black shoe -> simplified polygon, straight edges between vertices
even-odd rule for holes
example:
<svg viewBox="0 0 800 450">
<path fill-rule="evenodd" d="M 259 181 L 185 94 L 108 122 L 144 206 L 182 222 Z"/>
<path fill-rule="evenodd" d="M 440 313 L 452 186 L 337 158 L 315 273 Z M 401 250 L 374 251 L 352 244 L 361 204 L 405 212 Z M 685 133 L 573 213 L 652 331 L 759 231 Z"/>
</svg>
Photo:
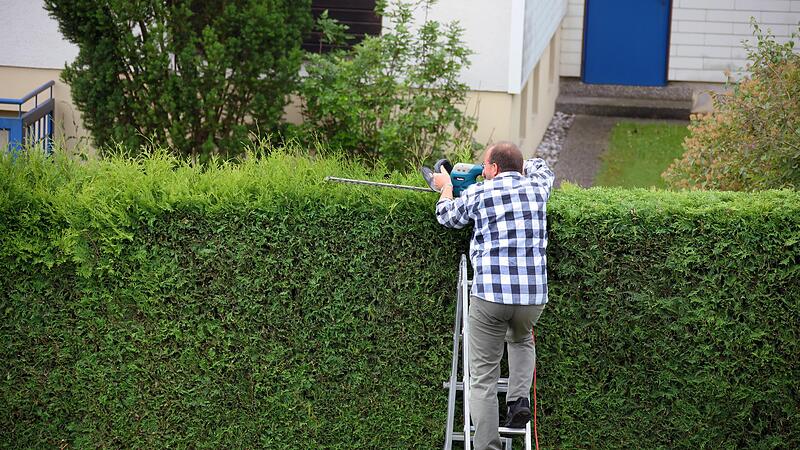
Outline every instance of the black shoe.
<svg viewBox="0 0 800 450">
<path fill-rule="evenodd" d="M 504 426 L 508 428 L 524 428 L 531 419 L 530 401 L 526 398 L 521 398 L 516 401 L 508 403 L 507 402 L 508 410 Z"/>
</svg>

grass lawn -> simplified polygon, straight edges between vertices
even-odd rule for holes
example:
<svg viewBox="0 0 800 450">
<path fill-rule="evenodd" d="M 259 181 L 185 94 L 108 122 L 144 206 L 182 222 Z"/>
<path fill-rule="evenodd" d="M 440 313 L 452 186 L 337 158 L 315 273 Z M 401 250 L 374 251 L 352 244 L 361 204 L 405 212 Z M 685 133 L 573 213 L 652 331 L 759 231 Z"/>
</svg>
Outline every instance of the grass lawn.
<svg viewBox="0 0 800 450">
<path fill-rule="evenodd" d="M 601 156 L 602 164 L 594 183 L 595 186 L 613 186 L 630 188 L 637 187 L 667 188 L 660 175 L 674 160 L 683 154 L 682 142 L 688 134 L 687 125 L 673 124 L 620 122 L 612 129 L 608 151 Z"/>
</svg>

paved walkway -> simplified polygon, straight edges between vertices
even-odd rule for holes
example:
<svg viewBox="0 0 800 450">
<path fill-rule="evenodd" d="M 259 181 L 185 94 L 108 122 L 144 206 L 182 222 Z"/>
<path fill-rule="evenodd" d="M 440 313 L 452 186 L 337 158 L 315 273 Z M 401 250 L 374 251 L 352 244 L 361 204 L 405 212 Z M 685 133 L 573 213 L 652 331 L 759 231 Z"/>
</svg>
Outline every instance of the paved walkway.
<svg viewBox="0 0 800 450">
<path fill-rule="evenodd" d="M 688 125 L 688 121 L 655 119 L 638 119 L 622 117 L 615 117 L 576 115 L 574 122 L 568 131 L 564 145 L 559 154 L 558 162 L 555 166 L 555 187 L 559 187 L 561 182 L 566 181 L 584 187 L 591 187 L 601 164 L 600 156 L 608 149 L 610 133 L 615 124 L 622 121 L 644 123 L 665 123 L 684 124 Z"/>
</svg>

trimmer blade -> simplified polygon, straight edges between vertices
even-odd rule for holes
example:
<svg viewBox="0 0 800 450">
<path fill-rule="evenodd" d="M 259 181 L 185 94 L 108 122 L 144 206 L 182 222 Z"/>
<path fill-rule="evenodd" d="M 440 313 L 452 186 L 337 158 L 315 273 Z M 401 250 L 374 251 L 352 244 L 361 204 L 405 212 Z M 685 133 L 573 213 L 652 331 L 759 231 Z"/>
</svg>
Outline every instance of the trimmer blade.
<svg viewBox="0 0 800 450">
<path fill-rule="evenodd" d="M 420 171 L 424 179 L 430 188 L 435 191 L 436 190 L 433 181 L 433 170 L 427 167 L 422 167 L 421 166 Z"/>
</svg>

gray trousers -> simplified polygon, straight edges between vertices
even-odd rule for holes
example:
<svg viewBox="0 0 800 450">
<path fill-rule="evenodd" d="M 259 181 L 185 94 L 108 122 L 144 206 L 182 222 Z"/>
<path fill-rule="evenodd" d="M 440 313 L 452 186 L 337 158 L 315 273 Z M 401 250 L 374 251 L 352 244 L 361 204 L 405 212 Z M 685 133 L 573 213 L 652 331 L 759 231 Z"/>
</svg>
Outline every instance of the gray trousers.
<svg viewBox="0 0 800 450">
<path fill-rule="evenodd" d="M 529 398 L 535 363 L 535 349 L 531 333 L 543 310 L 545 305 L 507 305 L 490 302 L 471 295 L 469 309 L 469 321 L 470 409 L 472 422 L 475 427 L 474 446 L 476 450 L 501 450 L 501 444 L 498 431 L 499 421 L 497 390 L 496 386 L 500 375 L 500 364 L 504 350 L 504 341 L 508 342 L 509 388 L 506 398 L 507 403 L 521 398 Z"/>
</svg>

